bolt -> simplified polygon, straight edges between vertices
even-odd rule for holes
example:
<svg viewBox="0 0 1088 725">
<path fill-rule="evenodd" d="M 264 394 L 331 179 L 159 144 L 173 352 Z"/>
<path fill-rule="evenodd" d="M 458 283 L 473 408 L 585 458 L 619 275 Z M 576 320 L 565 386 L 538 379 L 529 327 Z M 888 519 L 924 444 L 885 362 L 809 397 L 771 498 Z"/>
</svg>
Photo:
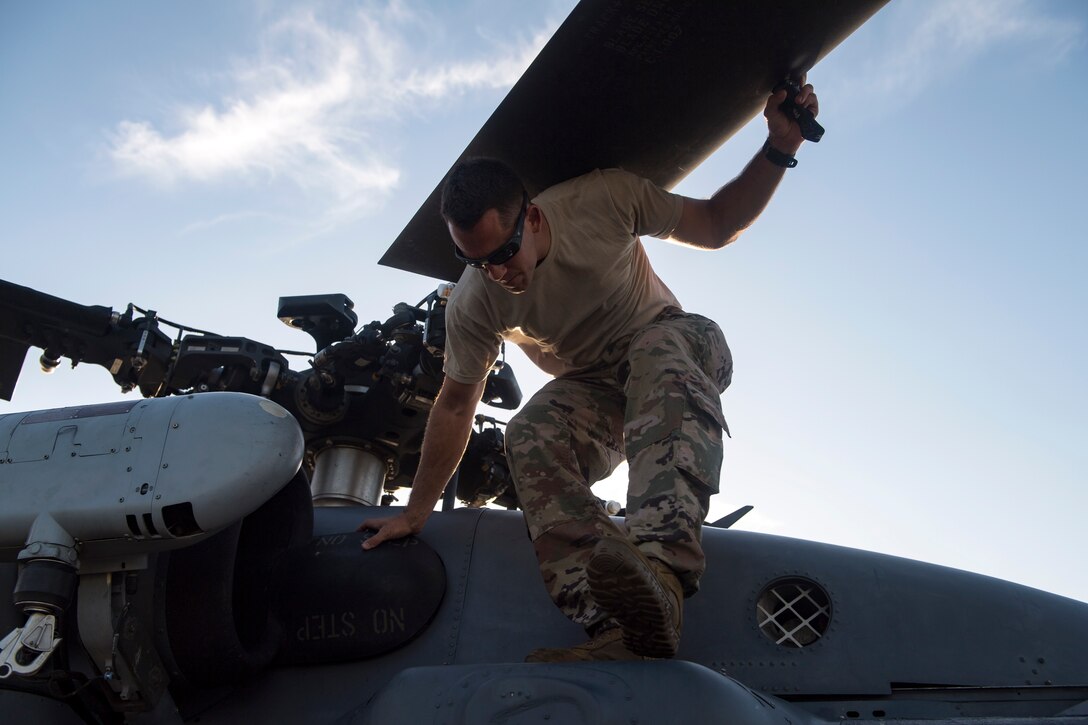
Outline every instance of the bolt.
<svg viewBox="0 0 1088 725">
<path fill-rule="evenodd" d="M 123 503 L 125 499 L 123 498 L 125 497 L 121 497 L 120 499 L 119 497 L 119 503 Z"/>
<path fill-rule="evenodd" d="M 163 470 L 164 469 L 168 468 L 168 463 L 163 463 L 162 466 Z"/>
<path fill-rule="evenodd" d="M 130 472 L 132 471 L 132 467 L 130 466 L 126 468 L 126 472 Z"/>
<path fill-rule="evenodd" d="M 77 455 L 74 451 L 70 453 L 71 458 L 72 457 L 75 457 Z"/>
<path fill-rule="evenodd" d="M 172 428 L 177 429 L 179 426 L 179 424 L 175 422 L 175 423 L 172 424 Z"/>
<path fill-rule="evenodd" d="M 49 459 L 49 455 L 47 454 L 43 456 L 44 461 Z"/>
</svg>

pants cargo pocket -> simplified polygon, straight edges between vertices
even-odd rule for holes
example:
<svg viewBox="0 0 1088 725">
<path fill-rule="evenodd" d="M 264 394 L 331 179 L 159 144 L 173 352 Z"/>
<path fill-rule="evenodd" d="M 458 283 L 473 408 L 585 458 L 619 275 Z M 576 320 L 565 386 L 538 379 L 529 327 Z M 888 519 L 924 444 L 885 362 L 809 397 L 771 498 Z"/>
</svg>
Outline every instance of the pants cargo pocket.
<svg viewBox="0 0 1088 725">
<path fill-rule="evenodd" d="M 660 406 L 651 414 L 638 417 L 631 421 L 625 429 L 625 451 L 631 467 L 629 494 L 636 498 L 654 495 L 658 489 L 667 492 L 676 486 L 670 475 L 673 470 L 679 470 L 689 480 L 714 493 L 718 491 L 719 476 L 723 458 L 722 435 L 725 425 L 719 402 L 691 383 L 679 383 L 664 395 Z"/>
<path fill-rule="evenodd" d="M 673 441 L 674 464 L 689 477 L 700 483 L 714 493 L 718 493 L 720 473 L 723 461 L 723 431 L 728 435 L 728 429 L 717 397 L 712 399 L 703 391 L 690 384 L 686 386 L 688 406 L 682 417 L 679 430 Z"/>
</svg>

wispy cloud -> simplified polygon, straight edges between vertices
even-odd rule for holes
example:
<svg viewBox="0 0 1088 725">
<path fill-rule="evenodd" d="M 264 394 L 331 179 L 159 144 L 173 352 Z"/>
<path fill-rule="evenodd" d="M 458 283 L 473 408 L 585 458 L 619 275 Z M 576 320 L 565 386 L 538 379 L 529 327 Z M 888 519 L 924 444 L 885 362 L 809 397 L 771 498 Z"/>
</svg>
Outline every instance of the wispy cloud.
<svg viewBox="0 0 1088 725">
<path fill-rule="evenodd" d="M 901 14 L 894 26 L 895 39 L 887 45 L 887 52 L 870 67 L 863 81 L 870 91 L 912 96 L 1001 45 L 1026 44 L 1036 47 L 1040 62 L 1059 61 L 1079 43 L 1083 41 L 1084 27 L 1079 20 L 1048 15 L 1046 5 L 1025 0 L 939 0 L 941 1 L 888 6 L 883 12 Z"/>
<path fill-rule="evenodd" d="M 328 212 L 339 216 L 364 210 L 398 185 L 397 159 L 373 137 L 376 125 L 399 117 L 405 110 L 477 89 L 508 88 L 531 62 L 550 34 L 550 29 L 518 47 L 492 47 L 489 56 L 449 65 L 418 55 L 418 45 L 409 39 L 436 27 L 432 18 L 400 1 L 381 7 L 368 5 L 340 25 L 329 24 L 308 11 L 280 18 L 265 28 L 258 57 L 238 60 L 225 77 L 221 97 L 199 104 L 181 105 L 171 117 L 152 121 L 132 119 L 119 122 L 109 135 L 108 153 L 119 171 L 165 184 L 200 183 L 224 180 L 258 182 L 285 181 L 328 198 Z"/>
<path fill-rule="evenodd" d="M 422 72 L 413 72 L 404 82 L 403 89 L 408 97 L 417 96 L 436 98 L 448 95 L 452 92 L 468 90 L 476 88 L 498 88 L 512 86 L 535 57 L 548 38 L 548 32 L 536 36 L 528 47 L 519 54 L 506 56 L 500 64 L 496 65 L 488 61 L 481 61 L 459 64 L 439 69 L 428 69 Z"/>
<path fill-rule="evenodd" d="M 194 222 L 178 230 L 178 237 L 202 231 L 222 225 L 240 222 L 249 222 L 255 220 L 261 220 L 281 223 L 286 220 L 282 217 L 268 212 L 248 210 L 224 214 L 222 214 L 210 219 L 206 219 Z"/>
</svg>

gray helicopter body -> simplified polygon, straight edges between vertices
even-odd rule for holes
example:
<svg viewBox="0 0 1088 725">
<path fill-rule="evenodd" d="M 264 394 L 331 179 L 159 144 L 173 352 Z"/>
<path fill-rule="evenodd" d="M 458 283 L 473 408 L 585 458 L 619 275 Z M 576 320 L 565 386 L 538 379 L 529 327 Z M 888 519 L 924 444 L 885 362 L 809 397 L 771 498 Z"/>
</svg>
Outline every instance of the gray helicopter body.
<svg viewBox="0 0 1088 725">
<path fill-rule="evenodd" d="M 703 535 L 709 565 L 699 593 L 689 601 L 678 660 L 570 665 L 522 664 L 532 647 L 576 644 L 585 634 L 560 615 L 545 593 L 520 513 L 468 507 L 434 514 L 420 536 L 365 552 L 354 529 L 362 518 L 397 510 L 349 506 L 311 509 L 305 496 L 282 494 L 301 485 L 295 476 L 279 494 L 246 519 L 267 521 L 249 528 L 236 526 L 173 551 L 163 551 L 162 540 L 125 536 L 110 550 L 84 547 L 81 577 L 111 567 L 127 590 L 126 618 L 136 621 L 161 664 L 155 676 L 131 666 L 130 697 L 149 706 L 135 721 L 225 723 L 248 719 L 293 722 L 481 722 L 513 717 L 573 722 L 681 722 L 705 718 L 728 722 L 835 722 L 847 720 L 1014 722 L 1053 717 L 1062 722 L 1088 722 L 1088 604 L 983 576 L 865 551 L 706 526 Z M 63 465 L 89 474 L 69 478 L 94 484 L 111 479 L 89 455 L 5 465 L 0 474 L 6 500 L 15 499 L 10 487 L 39 483 L 31 472 Z M 0 693 L 5 709 L 37 722 L 78 722 L 78 716 L 45 692 L 3 688 Z M 207 460 L 187 465 L 188 453 L 216 449 L 210 436 L 177 450 L 176 474 L 185 477 L 205 468 Z M 69 645 L 68 666 L 95 671 L 78 646 Z M 212 392 L 203 396 L 209 407 L 251 398 Z M 17 565 L 0 565 L 0 584 L 15 588 Z M 19 612 L 9 605 L 0 617 L 3 627 L 19 626 Z M 1 416 L 0 424 L 30 420 L 44 417 L 36 413 Z M 234 478 L 223 478 L 222 491 L 246 489 Z M 57 521 L 66 521 L 62 495 L 54 499 Z M 185 589 L 182 612 L 166 594 Z M 52 424 L 58 434 L 76 427 L 70 418 Z M 291 461 L 278 471 L 280 479 L 294 475 Z M 121 465 L 125 454 L 101 452 Z M 170 681 L 174 688 L 154 687 L 154 681 Z M 258 415 L 249 426 L 267 425 Z"/>
</svg>

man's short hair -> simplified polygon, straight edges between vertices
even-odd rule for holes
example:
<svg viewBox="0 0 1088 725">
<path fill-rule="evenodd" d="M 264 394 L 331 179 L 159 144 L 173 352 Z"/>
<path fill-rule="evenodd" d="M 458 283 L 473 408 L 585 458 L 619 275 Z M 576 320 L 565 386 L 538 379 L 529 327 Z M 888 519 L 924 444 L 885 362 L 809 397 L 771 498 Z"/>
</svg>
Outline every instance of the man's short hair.
<svg viewBox="0 0 1088 725">
<path fill-rule="evenodd" d="M 504 226 L 514 226 L 520 212 L 525 193 L 522 181 L 508 165 L 495 158 L 477 157 L 459 161 L 450 172 L 443 187 L 441 197 L 441 214 L 444 220 L 460 229 L 467 230 L 473 228 L 488 209 L 496 209 Z"/>
</svg>

